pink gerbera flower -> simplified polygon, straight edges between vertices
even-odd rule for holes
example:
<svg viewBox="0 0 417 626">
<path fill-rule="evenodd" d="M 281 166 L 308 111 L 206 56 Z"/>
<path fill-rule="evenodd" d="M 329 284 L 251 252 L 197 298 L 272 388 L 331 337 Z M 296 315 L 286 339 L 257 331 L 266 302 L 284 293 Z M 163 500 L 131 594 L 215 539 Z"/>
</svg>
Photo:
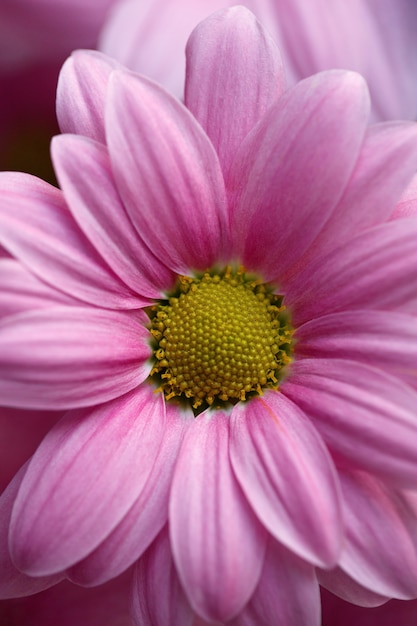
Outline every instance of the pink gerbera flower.
<svg viewBox="0 0 417 626">
<path fill-rule="evenodd" d="M 58 114 L 63 134 L 53 140 L 52 155 L 62 191 L 28 175 L 4 173 L 0 176 L 2 230 L 0 243 L 14 256 L 2 258 L 2 320 L 0 326 L 0 388 L 5 405 L 42 409 L 71 409 L 51 430 L 2 496 L 0 537 L 3 597 L 35 592 L 66 577 L 84 586 L 98 585 L 117 576 L 134 563 L 133 610 L 136 624 L 187 625 L 198 619 L 237 626 L 318 625 L 320 618 L 318 581 L 345 598 L 364 605 L 417 596 L 416 506 L 417 462 L 416 321 L 417 221 L 411 217 L 388 221 L 417 167 L 417 126 L 407 122 L 368 127 L 369 99 L 364 80 L 354 72 L 334 71 L 318 74 L 284 92 L 281 64 L 273 44 L 247 9 L 235 8 L 213 15 L 195 30 L 189 42 L 185 106 L 153 82 L 125 70 L 99 53 L 77 52 L 62 69 L 58 94 Z"/>
</svg>

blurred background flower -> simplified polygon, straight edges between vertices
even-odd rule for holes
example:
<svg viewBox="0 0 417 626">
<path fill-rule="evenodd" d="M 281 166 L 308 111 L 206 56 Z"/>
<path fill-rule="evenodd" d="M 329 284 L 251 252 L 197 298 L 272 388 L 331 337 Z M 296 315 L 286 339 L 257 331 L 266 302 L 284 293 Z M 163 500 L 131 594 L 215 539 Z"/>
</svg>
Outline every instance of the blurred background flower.
<svg viewBox="0 0 417 626">
<path fill-rule="evenodd" d="M 273 36 L 282 54 L 289 84 L 322 70 L 338 68 L 356 70 L 364 76 L 370 88 L 373 105 L 374 119 L 417 119 L 417 3 L 409 0 L 316 0 L 244 0 L 239 3 L 250 9 Z M 113 56 L 132 69 L 151 76 L 181 98 L 183 90 L 185 63 L 184 48 L 189 34 L 196 24 L 217 9 L 233 6 L 238 2 L 231 0 L 118 0 L 99 38 L 99 49 Z"/>
<path fill-rule="evenodd" d="M 51 136 L 59 132 L 55 115 L 55 93 L 59 70 L 66 57 L 76 48 L 96 48 L 99 33 L 111 5 L 116 0 L 1 0 L 0 10 L 0 169 L 27 171 L 53 182 L 55 181 L 49 157 L 49 143 Z"/>
<path fill-rule="evenodd" d="M 27 171 L 55 183 L 49 157 L 49 140 L 58 130 L 54 111 L 56 83 L 59 69 L 68 54 L 76 48 L 97 48 L 114 57 L 130 68 L 154 78 L 179 97 L 183 95 L 185 64 L 185 43 L 193 27 L 212 11 L 237 4 L 234 0 L 3 0 L 0 6 L 0 169 Z M 267 28 L 280 47 L 287 69 L 288 84 L 322 70 L 336 68 L 351 69 L 362 73 L 368 82 L 372 96 L 374 120 L 417 119 L 417 3 L 407 0 L 334 0 L 330 3 L 325 0 L 244 0 L 240 3 L 249 8 Z"/>
</svg>

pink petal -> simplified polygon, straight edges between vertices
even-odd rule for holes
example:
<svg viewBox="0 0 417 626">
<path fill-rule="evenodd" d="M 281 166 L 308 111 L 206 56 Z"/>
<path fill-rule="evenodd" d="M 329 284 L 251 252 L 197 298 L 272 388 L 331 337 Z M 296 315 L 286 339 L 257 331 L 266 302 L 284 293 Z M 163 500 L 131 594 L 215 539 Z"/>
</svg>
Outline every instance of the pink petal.
<svg viewBox="0 0 417 626">
<path fill-rule="evenodd" d="M 386 309 L 398 309 L 416 300 L 417 260 L 417 221 L 412 218 L 391 221 L 366 231 L 327 255 L 318 258 L 304 268 L 290 283 L 286 289 L 286 303 L 292 313 L 292 321 L 297 326 L 317 316 L 347 309 L 381 308 Z"/>
<path fill-rule="evenodd" d="M 126 72 L 115 72 L 111 79 L 106 124 L 110 156 L 115 177 L 122 199 L 135 226 L 149 249 L 171 269 L 182 274 L 190 268 L 204 269 L 218 260 L 225 244 L 224 239 L 227 234 L 224 186 L 217 157 L 214 150 L 201 128 L 185 107 L 156 84 Z"/>
<path fill-rule="evenodd" d="M 342 241 L 347 241 L 366 228 L 379 224 L 390 216 L 404 189 L 411 179 L 417 167 L 417 124 L 394 122 L 375 125 L 369 128 L 355 169 L 343 196 L 313 246 L 314 250 L 322 252 L 339 246 Z"/>
<path fill-rule="evenodd" d="M 165 416 L 162 394 L 155 395 L 151 387 L 145 385 L 121 398 L 97 408 L 68 413 L 50 432 L 33 457 L 16 499 L 11 522 L 11 547 L 12 557 L 19 568 L 34 575 L 45 575 L 61 571 L 83 558 L 100 544 L 124 517 L 141 491 L 149 476 L 163 436 Z"/>
<path fill-rule="evenodd" d="M 319 581 L 322 586 L 332 592 L 332 593 L 346 601 L 362 607 L 376 607 L 384 604 L 390 599 L 374 592 L 362 586 L 344 572 L 339 567 L 332 570 L 317 570 L 317 576 Z"/>
<path fill-rule="evenodd" d="M 271 626 L 275 624 L 282 626 L 320 626 L 320 595 L 314 569 L 309 565 L 284 548 L 277 542 L 271 539 L 268 544 L 264 566 L 258 586 L 248 604 L 240 615 L 227 626 Z"/>
<path fill-rule="evenodd" d="M 193 613 L 180 584 L 172 558 L 169 539 L 168 529 L 165 528 L 137 564 L 133 581 L 133 620 L 139 626 L 188 626 L 193 626 Z"/>
<path fill-rule="evenodd" d="M 256 587 L 261 571 L 266 539 L 266 533 L 253 514 L 234 477 L 228 456 L 229 430 L 228 417 L 221 412 L 207 412 L 198 416 L 186 434 L 175 471 L 170 502 L 170 528 L 172 549 L 178 573 L 190 602 L 196 612 L 208 621 L 228 621 L 241 611 Z"/>
<path fill-rule="evenodd" d="M 319 74 L 303 81 L 285 94 L 268 111 L 242 144 L 232 169 L 230 186 L 238 191 L 233 217 L 233 225 L 238 253 L 242 254 L 245 265 L 262 273 L 264 280 L 277 280 L 292 264 L 296 262 L 321 230 L 344 191 L 356 163 L 368 120 L 369 99 L 363 79 L 355 73 L 336 71 Z"/>
<path fill-rule="evenodd" d="M 76 564 L 69 572 L 70 579 L 79 584 L 85 585 L 100 584 L 118 575 L 138 559 L 148 547 L 165 524 L 168 518 L 168 502 L 172 479 L 179 448 L 185 430 L 194 418 L 191 409 L 188 415 L 184 416 L 180 414 L 176 407 L 166 405 L 167 421 L 160 450 L 154 462 L 151 472 L 138 497 L 126 515 L 108 537 L 90 554 L 82 561 Z"/>
<path fill-rule="evenodd" d="M 356 310 L 358 311 L 344 311 L 319 317 L 308 322 L 297 329 L 294 338 L 296 342 L 296 349 L 297 355 L 321 358 L 340 358 L 360 361 L 365 364 L 374 366 L 403 378 L 407 375 L 407 380 L 417 382 L 416 372 L 417 354 L 417 326 L 415 316 L 394 312 Z"/>
<path fill-rule="evenodd" d="M 0 243 L 34 273 L 40 278 L 59 290 L 87 302 L 110 308 L 135 308 L 148 301 L 136 296 L 119 280 L 105 263 L 79 229 L 68 210 L 61 191 L 37 178 L 25 174 L 4 172 L 0 174 L 0 189 L 2 200 L 0 207 L 0 215 L 2 226 L 0 233 Z"/>
<path fill-rule="evenodd" d="M 345 543 L 339 566 L 352 578 L 365 587 L 380 595 L 405 599 L 411 599 L 417 596 L 417 533 L 416 529 L 417 510 L 413 510 L 401 494 L 385 486 L 365 473 L 339 471 L 344 501 L 344 519 L 346 531 Z"/>
<path fill-rule="evenodd" d="M 86 406 L 116 398 L 136 387 L 148 376 L 151 366 L 147 361 L 152 353 L 147 341 L 150 334 L 139 320 L 125 313 L 89 308 L 56 306 L 4 318 L 0 323 L 0 392 L 3 404 L 31 408 L 59 409 Z"/>
<path fill-rule="evenodd" d="M 0 317 L 11 315 L 32 309 L 41 308 L 53 305 L 62 304 L 70 305 L 80 303 L 60 292 L 55 290 L 39 280 L 16 260 L 4 257 L 0 259 Z"/>
<path fill-rule="evenodd" d="M 242 141 L 255 124 L 270 106 L 281 94 L 284 88 L 284 73 L 279 53 L 273 40 L 256 19 L 252 13 L 241 5 L 213 13 L 195 28 L 187 43 L 187 75 L 185 89 L 185 103 L 206 131 L 217 151 L 223 171 L 227 174 L 236 152 Z"/>
<path fill-rule="evenodd" d="M 33 594 L 48 588 L 56 584 L 65 577 L 60 574 L 44 577 L 39 577 L 33 578 L 26 575 L 17 570 L 11 559 L 9 550 L 8 539 L 10 519 L 14 502 L 28 465 L 24 465 L 0 497 L 0 599 L 20 597 Z"/>
<path fill-rule="evenodd" d="M 361 468 L 403 485 L 416 485 L 416 475 L 417 458 L 415 444 L 417 433 L 416 409 L 417 403 L 417 393 L 399 380 L 383 372 L 358 362 L 335 359 L 302 359 L 293 363 L 291 373 L 281 386 L 281 391 L 303 410 L 313 421 L 331 451 L 345 459 L 351 466 Z"/>
<path fill-rule="evenodd" d="M 173 276 L 161 262 L 145 247 L 127 215 L 116 189 L 106 148 L 87 138 L 70 135 L 62 135 L 53 139 L 52 146 L 52 155 L 58 178 L 71 211 L 80 228 L 116 274 L 133 290 L 138 294 L 157 299 L 161 297 L 161 289 L 165 290 L 174 283 Z"/>
<path fill-rule="evenodd" d="M 327 566 L 334 565 L 339 554 L 341 537 L 341 517 L 337 479 L 333 464 L 322 441 L 309 421 L 295 405 L 279 392 L 269 392 L 260 398 L 251 399 L 248 403 L 236 405 L 231 416 L 231 430 L 230 451 L 232 466 L 244 492 L 257 515 L 274 537 L 300 556 L 314 564 Z"/>
<path fill-rule="evenodd" d="M 117 61 L 99 52 L 91 50 L 85 51 L 78 50 L 72 53 L 71 57 L 64 63 L 60 73 L 57 91 L 57 118 L 62 133 L 74 133 L 87 136 L 105 144 L 104 121 L 104 104 L 109 76 L 113 70 L 121 67 Z"/>
</svg>

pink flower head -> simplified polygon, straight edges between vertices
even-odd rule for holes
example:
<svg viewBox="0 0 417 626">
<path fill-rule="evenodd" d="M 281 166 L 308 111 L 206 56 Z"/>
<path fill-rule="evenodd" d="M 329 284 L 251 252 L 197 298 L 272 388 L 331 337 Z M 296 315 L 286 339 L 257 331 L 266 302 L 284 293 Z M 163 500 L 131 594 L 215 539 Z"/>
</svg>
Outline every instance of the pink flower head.
<svg viewBox="0 0 417 626">
<path fill-rule="evenodd" d="M 133 612 L 135 623 L 185 626 L 201 620 L 237 626 L 318 626 L 320 619 L 319 582 L 342 597 L 364 606 L 417 597 L 417 535 L 416 381 L 417 331 L 415 315 L 417 267 L 417 220 L 402 217 L 389 221 L 417 167 L 417 126 L 408 122 L 368 125 L 370 105 L 365 81 L 356 72 L 330 71 L 312 76 L 286 91 L 278 51 L 249 10 L 238 7 L 214 14 L 198 26 L 188 42 L 185 106 L 155 83 L 124 69 L 98 52 L 76 52 L 60 73 L 57 113 L 63 134 L 53 140 L 52 153 L 60 190 L 26 174 L 1 174 L 1 244 L 14 256 L 1 258 L 0 389 L 6 405 L 49 410 L 68 409 L 0 498 L 1 596 L 21 596 L 51 586 L 65 577 L 84 586 L 100 585 L 134 565 Z"/>
<path fill-rule="evenodd" d="M 417 3 L 408 0 L 263 0 L 243 0 L 242 4 L 251 10 L 268 29 L 282 53 L 288 80 L 292 84 L 319 71 L 338 68 L 359 71 L 367 81 L 372 98 L 372 115 L 376 120 L 395 119 L 417 119 Z M 194 26 L 214 10 L 233 6 L 233 0 L 118 0 L 105 24 L 99 42 L 99 48 L 133 69 L 151 76 L 179 96 L 183 94 L 185 62 L 183 50 L 189 34 Z"/>
</svg>

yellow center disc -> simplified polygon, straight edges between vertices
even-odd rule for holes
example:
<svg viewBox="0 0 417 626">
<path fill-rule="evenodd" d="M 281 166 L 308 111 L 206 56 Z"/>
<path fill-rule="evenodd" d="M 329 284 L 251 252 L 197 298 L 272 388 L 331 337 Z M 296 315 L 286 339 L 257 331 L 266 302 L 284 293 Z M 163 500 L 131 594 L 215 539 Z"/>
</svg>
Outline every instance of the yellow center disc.
<svg viewBox="0 0 417 626">
<path fill-rule="evenodd" d="M 151 313 L 151 332 L 156 342 L 155 353 L 155 364 L 150 376 L 157 375 L 167 400 L 181 396 L 189 399 L 194 409 L 204 405 L 231 403 L 245 400 L 248 394 L 260 394 L 265 387 L 278 387 L 279 372 L 290 360 L 291 331 L 287 323 L 280 297 L 273 294 L 267 286 L 247 277 L 243 271 L 232 272 L 229 267 L 221 274 L 206 273 L 202 278 L 179 277 L 179 296 L 170 298 L 169 303 L 153 306 Z"/>
</svg>

